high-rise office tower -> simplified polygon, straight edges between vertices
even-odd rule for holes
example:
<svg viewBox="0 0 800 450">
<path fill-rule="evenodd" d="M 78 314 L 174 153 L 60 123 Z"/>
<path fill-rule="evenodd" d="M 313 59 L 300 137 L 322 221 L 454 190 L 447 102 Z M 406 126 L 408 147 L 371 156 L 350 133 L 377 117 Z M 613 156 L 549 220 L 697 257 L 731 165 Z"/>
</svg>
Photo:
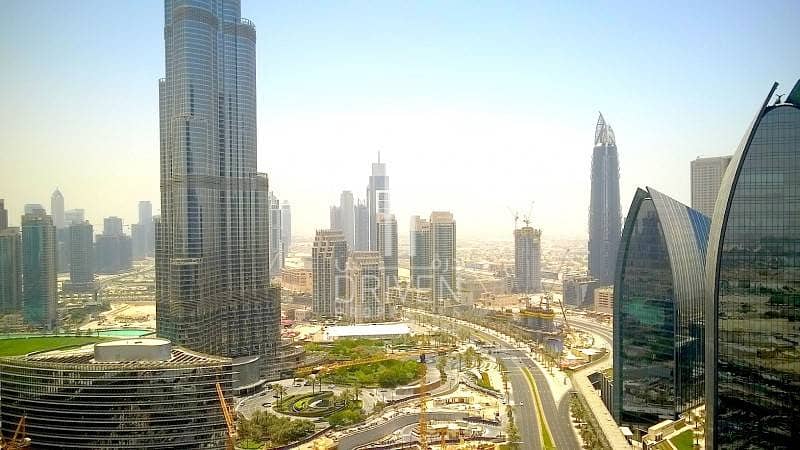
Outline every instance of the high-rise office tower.
<svg viewBox="0 0 800 450">
<path fill-rule="evenodd" d="M 380 162 L 380 153 L 378 153 L 378 162 L 372 164 L 372 169 L 367 189 L 367 201 L 370 218 L 370 250 L 377 251 L 377 218 L 379 213 L 390 213 L 389 200 L 389 178 L 387 175 L 386 164 Z"/>
<path fill-rule="evenodd" d="M 147 254 L 147 243 L 146 227 L 138 224 L 131 224 L 132 256 L 134 260 L 141 260 L 145 258 Z"/>
<path fill-rule="evenodd" d="M 22 215 L 22 259 L 23 281 L 23 313 L 25 321 L 31 325 L 49 330 L 57 329 L 57 301 L 56 244 L 55 226 L 53 225 L 51 216 L 47 215 L 41 209 L 31 214 Z"/>
<path fill-rule="evenodd" d="M 412 216 L 411 220 L 410 243 L 410 282 L 412 288 L 431 289 L 432 285 L 432 268 L 431 229 L 430 222 L 417 216 Z"/>
<path fill-rule="evenodd" d="M 73 224 L 69 226 L 70 263 L 70 283 L 92 283 L 94 280 L 94 267 L 93 226 L 88 222 L 77 224 Z"/>
<path fill-rule="evenodd" d="M 282 231 L 282 212 L 279 200 L 271 190 L 268 195 L 269 211 L 269 249 L 270 259 L 269 263 L 270 269 L 270 275 L 274 276 L 278 275 L 283 267 L 284 258 L 283 251 L 283 246 L 281 241 Z"/>
<path fill-rule="evenodd" d="M 114 216 L 104 218 L 104 222 L 103 233 L 96 236 L 94 267 L 98 273 L 109 274 L 118 273 L 128 270 L 132 267 L 133 253 L 133 243 L 131 238 L 123 233 L 123 222 L 121 218 Z"/>
<path fill-rule="evenodd" d="M 456 225 L 452 213 L 448 212 L 434 211 L 430 215 L 432 292 L 434 311 L 439 312 L 448 302 L 456 299 Z"/>
<path fill-rule="evenodd" d="M 329 222 L 331 230 L 337 230 L 342 231 L 341 211 L 338 206 L 330 206 L 329 212 L 330 216 L 330 222 Z"/>
<path fill-rule="evenodd" d="M 119 236 L 123 235 L 123 221 L 121 218 L 114 216 L 104 218 L 103 234 L 107 236 Z"/>
<path fill-rule="evenodd" d="M 268 178 L 257 171 L 256 117 L 256 33 L 254 24 L 241 16 L 240 1 L 188 1 L 166 0 L 164 33 L 166 77 L 159 81 L 161 180 L 161 212 L 157 234 L 156 277 L 157 333 L 176 343 L 200 352 L 231 357 L 275 354 L 279 343 L 280 304 L 270 288 L 268 226 Z"/>
<path fill-rule="evenodd" d="M 383 260 L 384 264 L 385 281 L 383 285 L 387 288 L 396 286 L 398 277 L 398 228 L 396 219 L 393 214 L 382 213 L 377 216 L 377 243 L 378 247 L 377 251 Z"/>
<path fill-rule="evenodd" d="M 51 212 L 54 224 L 58 230 L 65 227 L 64 204 L 64 198 L 61 192 L 57 189 L 51 194 Z"/>
<path fill-rule="evenodd" d="M 132 268 L 133 252 L 132 241 L 130 237 L 125 235 L 109 235 L 104 233 L 96 235 L 94 265 L 96 272 L 106 274 L 112 274 L 126 271 Z"/>
<path fill-rule="evenodd" d="M 334 317 L 336 313 L 336 300 L 344 300 L 346 293 L 346 268 L 348 251 L 346 241 L 343 234 L 340 230 L 317 230 L 312 249 L 312 278 L 313 282 L 312 301 L 312 313 L 318 317 Z"/>
<path fill-rule="evenodd" d="M 42 205 L 40 204 L 36 204 L 30 203 L 24 205 L 24 214 L 45 214 L 46 216 L 46 211 Z"/>
<path fill-rule="evenodd" d="M 381 322 L 385 320 L 386 296 L 386 287 L 384 283 L 386 277 L 384 273 L 384 258 L 377 252 L 366 251 L 368 252 L 352 252 L 347 261 L 347 304 L 345 316 L 355 323 Z"/>
<path fill-rule="evenodd" d="M 703 376 L 704 270 L 710 220 L 701 213 L 651 188 L 637 190 L 628 212 L 620 246 L 618 278 L 613 291 L 613 324 L 614 387 L 613 414 L 618 424 L 645 429 L 666 419 L 676 420 L 679 415 L 703 402 Z M 594 296 L 599 300 L 606 288 L 597 288 Z"/>
<path fill-rule="evenodd" d="M 339 209 L 341 228 L 348 244 L 348 248 L 354 248 L 355 243 L 354 236 L 354 201 L 352 191 L 343 191 L 340 196 L 340 202 Z"/>
<path fill-rule="evenodd" d="M 22 305 L 22 279 L 21 275 L 22 263 L 22 253 L 21 240 L 19 228 L 13 227 L 4 227 L 0 229 L 0 314 L 15 313 L 20 312 Z M 2 203 L 0 203 L 0 208 L 2 208 Z"/>
<path fill-rule="evenodd" d="M 514 230 L 515 250 L 515 283 L 516 291 L 522 293 L 535 293 L 541 291 L 541 230 L 528 226 Z"/>
<path fill-rule="evenodd" d="M 4 204 L 4 199 L 0 199 L 0 230 L 7 228 L 8 228 L 8 211 L 5 209 Z"/>
<path fill-rule="evenodd" d="M 619 191 L 619 170 L 618 155 L 614 132 L 605 121 L 601 113 L 596 126 L 591 171 L 591 192 L 589 218 L 589 232 L 588 259 L 589 275 L 597 279 L 603 284 L 609 284 L 613 283 L 616 260 L 621 231 L 621 217 Z"/>
<path fill-rule="evenodd" d="M 690 165 L 691 201 L 691 207 L 697 210 L 708 216 L 713 215 L 715 204 L 723 176 L 731 160 L 731 156 L 699 158 L 692 161 Z"/>
<path fill-rule="evenodd" d="M 71 224 L 77 223 L 81 223 L 85 221 L 85 209 L 73 209 L 65 211 L 65 226 L 69 226 Z"/>
<path fill-rule="evenodd" d="M 797 349 L 800 339 L 800 213 L 800 80 L 783 102 L 778 95 L 770 106 L 778 83 L 773 86 L 733 156 L 722 182 L 712 221 L 706 267 L 706 357 L 706 449 L 778 448 L 783 449 L 796 448 L 800 433 L 800 356 Z"/>
<path fill-rule="evenodd" d="M 354 250 L 359 251 L 369 251 L 369 229 L 370 221 L 369 210 L 365 202 L 359 199 L 354 208 L 354 221 L 355 245 Z"/>
<path fill-rule="evenodd" d="M 143 256 L 154 256 L 155 240 L 155 233 L 153 223 L 152 203 L 149 201 L 139 201 L 138 206 L 138 223 L 140 230 L 140 239 L 143 238 L 144 242 L 138 244 L 142 250 L 144 250 Z M 137 239 L 134 238 L 134 247 L 137 247 Z M 133 231 L 131 233 L 133 236 Z"/>
<path fill-rule="evenodd" d="M 290 246 L 291 248 L 292 238 L 292 231 L 291 208 L 288 201 L 284 200 L 281 204 L 281 240 L 283 247 L 283 251 L 284 259 L 288 254 Z"/>
</svg>

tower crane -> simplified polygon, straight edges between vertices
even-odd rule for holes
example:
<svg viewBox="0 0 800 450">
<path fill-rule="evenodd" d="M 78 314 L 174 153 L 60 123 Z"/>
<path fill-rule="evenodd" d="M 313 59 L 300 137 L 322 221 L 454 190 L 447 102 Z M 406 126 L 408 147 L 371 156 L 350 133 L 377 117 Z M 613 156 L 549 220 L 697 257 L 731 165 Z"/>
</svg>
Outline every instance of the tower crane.
<svg viewBox="0 0 800 450">
<path fill-rule="evenodd" d="M 26 417 L 22 416 L 19 421 L 12 437 L 7 440 L 3 438 L 2 433 L 0 433 L 0 450 L 26 450 L 31 448 L 31 439 L 26 436 L 25 426 L 26 424 Z"/>
<path fill-rule="evenodd" d="M 509 212 L 512 216 L 514 221 L 514 230 L 516 230 L 518 226 L 518 221 L 520 217 L 520 213 L 516 210 L 512 210 L 511 207 L 507 207 L 507 208 Z"/>
<path fill-rule="evenodd" d="M 573 334 L 566 315 L 565 308 L 563 302 L 563 292 L 562 297 L 559 301 L 559 305 L 561 309 L 564 322 L 564 326 L 566 337 L 570 339 L 574 342 L 576 341 L 575 337 Z M 564 254 L 561 259 L 559 268 L 558 269 L 558 273 L 562 273 L 564 269 L 566 263 L 566 259 L 570 252 L 567 248 Z M 553 302 L 552 285 L 545 292 L 544 297 L 550 305 Z"/>
<path fill-rule="evenodd" d="M 235 447 L 235 443 L 238 436 L 236 429 L 233 413 L 226 400 L 221 385 L 218 381 L 216 384 L 216 390 L 227 428 L 226 450 L 233 450 Z"/>
</svg>

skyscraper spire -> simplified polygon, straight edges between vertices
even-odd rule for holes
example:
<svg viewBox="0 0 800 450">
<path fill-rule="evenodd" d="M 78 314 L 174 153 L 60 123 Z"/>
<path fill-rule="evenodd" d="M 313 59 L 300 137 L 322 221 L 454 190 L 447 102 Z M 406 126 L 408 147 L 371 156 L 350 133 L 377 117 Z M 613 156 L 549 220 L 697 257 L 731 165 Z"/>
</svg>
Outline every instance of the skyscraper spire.
<svg viewBox="0 0 800 450">
<path fill-rule="evenodd" d="M 602 114 L 599 114 L 595 132 L 595 143 L 593 151 L 591 171 L 591 190 L 589 220 L 589 260 L 588 265 L 589 275 L 597 279 L 604 284 L 613 284 L 615 264 L 621 233 L 621 216 L 619 194 L 619 174 L 618 155 L 613 130 L 606 122 Z"/>
</svg>

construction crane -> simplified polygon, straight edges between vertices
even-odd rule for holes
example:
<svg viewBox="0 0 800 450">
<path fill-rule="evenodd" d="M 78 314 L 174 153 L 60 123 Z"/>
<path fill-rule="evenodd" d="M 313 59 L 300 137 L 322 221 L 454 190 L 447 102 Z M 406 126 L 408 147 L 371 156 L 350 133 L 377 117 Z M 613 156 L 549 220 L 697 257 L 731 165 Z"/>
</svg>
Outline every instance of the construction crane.
<svg viewBox="0 0 800 450">
<path fill-rule="evenodd" d="M 428 433 L 427 428 L 428 424 L 427 419 L 427 383 L 426 385 L 427 377 L 427 369 L 426 371 L 426 375 L 423 379 L 420 389 L 419 421 L 419 442 L 420 450 L 429 450 L 428 441 Z M 423 357 L 421 362 L 424 362 L 424 355 Z"/>
<path fill-rule="evenodd" d="M 446 428 L 442 428 L 438 430 L 438 431 L 440 435 L 440 444 L 441 450 L 447 450 L 447 437 L 448 429 Z"/>
<path fill-rule="evenodd" d="M 564 330 L 567 338 L 573 341 L 573 342 L 577 342 L 577 340 L 573 333 L 568 321 L 563 301 L 563 292 L 562 294 L 562 298 L 559 302 L 559 304 L 564 322 Z M 562 273 L 565 267 L 566 263 L 566 259 L 570 252 L 570 249 L 566 249 L 566 250 L 560 261 L 560 266 L 557 273 Z M 549 306 L 553 302 L 552 285 L 547 289 L 544 295 L 545 300 L 547 300 Z"/>
<path fill-rule="evenodd" d="M 216 390 L 227 428 L 227 433 L 226 450 L 232 450 L 235 448 L 235 444 L 237 437 L 237 433 L 233 413 L 226 400 L 224 394 L 221 384 L 217 381 L 216 386 Z"/>
<path fill-rule="evenodd" d="M 518 222 L 520 215 L 518 211 L 517 210 L 513 210 L 509 207 L 507 207 L 507 208 L 509 212 L 512 216 L 514 221 L 514 230 L 518 229 L 517 228 Z"/>
<path fill-rule="evenodd" d="M 26 422 L 26 417 L 22 416 L 19 421 L 12 437 L 8 440 L 4 439 L 1 432 L 0 435 L 0 450 L 25 450 L 31 448 L 31 439 L 27 437 L 25 428 Z"/>
<path fill-rule="evenodd" d="M 532 222 L 532 213 L 534 202 L 535 201 L 531 201 L 530 204 L 528 211 L 523 217 L 523 224 L 524 222 L 526 227 L 529 227 L 531 222 Z"/>
</svg>

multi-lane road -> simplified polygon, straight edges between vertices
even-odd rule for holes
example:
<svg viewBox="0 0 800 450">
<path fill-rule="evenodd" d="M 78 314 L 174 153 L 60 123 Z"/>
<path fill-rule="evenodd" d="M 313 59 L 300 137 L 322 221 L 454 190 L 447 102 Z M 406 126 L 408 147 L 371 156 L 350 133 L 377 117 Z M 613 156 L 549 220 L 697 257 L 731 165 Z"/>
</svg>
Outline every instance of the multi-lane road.
<svg viewBox="0 0 800 450">
<path fill-rule="evenodd" d="M 521 436 L 520 448 L 525 449 L 537 450 L 541 449 L 540 433 L 535 404 L 533 398 L 534 394 L 522 370 L 523 366 L 528 368 L 533 376 L 538 388 L 544 413 L 556 447 L 563 450 L 580 448 L 572 424 L 569 409 L 569 395 L 564 395 L 557 404 L 547 379 L 547 375 L 533 362 L 528 354 L 497 336 L 487 328 L 471 323 L 450 318 L 445 318 L 447 320 L 472 329 L 479 332 L 482 338 L 497 344 L 499 348 L 496 353 L 503 361 L 509 373 L 509 380 L 513 388 L 512 398 L 515 421 Z"/>
</svg>

